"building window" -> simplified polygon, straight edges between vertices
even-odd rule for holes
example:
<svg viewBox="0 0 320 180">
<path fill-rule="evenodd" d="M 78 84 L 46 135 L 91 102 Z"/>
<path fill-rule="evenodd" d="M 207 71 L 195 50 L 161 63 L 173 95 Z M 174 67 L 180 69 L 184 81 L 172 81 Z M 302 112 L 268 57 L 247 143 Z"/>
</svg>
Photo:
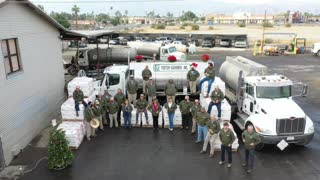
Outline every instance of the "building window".
<svg viewBox="0 0 320 180">
<path fill-rule="evenodd" d="M 4 57 L 4 61 L 5 69 L 6 74 L 9 75 L 11 74 L 19 71 L 22 70 L 19 53 L 18 50 L 18 43 L 16 38 L 12 38 L 14 39 L 6 39 L 1 41 L 2 52 Z"/>
</svg>

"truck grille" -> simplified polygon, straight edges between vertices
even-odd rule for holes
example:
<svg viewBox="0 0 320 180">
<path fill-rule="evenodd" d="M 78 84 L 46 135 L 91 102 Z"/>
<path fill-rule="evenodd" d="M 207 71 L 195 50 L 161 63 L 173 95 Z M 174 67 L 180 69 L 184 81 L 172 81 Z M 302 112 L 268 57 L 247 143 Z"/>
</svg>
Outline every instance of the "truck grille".
<svg viewBox="0 0 320 180">
<path fill-rule="evenodd" d="M 296 118 L 292 117 L 294 118 L 280 119 L 278 119 L 277 122 L 277 134 L 280 135 L 300 134 L 303 134 L 305 127 L 305 118 Z"/>
</svg>

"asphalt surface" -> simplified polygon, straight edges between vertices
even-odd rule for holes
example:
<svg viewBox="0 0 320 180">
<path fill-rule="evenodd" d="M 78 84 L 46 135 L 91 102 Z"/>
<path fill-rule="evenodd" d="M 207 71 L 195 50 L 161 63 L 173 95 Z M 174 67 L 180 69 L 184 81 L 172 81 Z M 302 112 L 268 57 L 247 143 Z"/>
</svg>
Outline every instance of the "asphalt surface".
<svg viewBox="0 0 320 180">
<path fill-rule="evenodd" d="M 202 145 L 194 143 L 196 137 L 192 135 L 188 132 L 177 129 L 172 133 L 167 129 L 160 129 L 157 133 L 150 129 L 134 129 L 130 130 L 122 129 L 107 129 L 103 132 L 98 132 L 98 137 L 89 142 L 85 141 L 75 153 L 75 159 L 72 167 L 66 169 L 61 171 L 48 171 L 46 162 L 41 162 L 35 170 L 22 176 L 20 179 L 25 180 L 51 180 L 58 179 L 63 180 L 122 179 L 139 180 L 145 179 L 174 180 L 178 179 L 191 180 L 222 179 L 231 180 L 235 179 L 242 180 L 252 179 L 267 180 L 299 180 L 303 179 L 312 180 L 320 180 L 320 124 L 320 85 L 320 58 L 310 54 L 294 56 L 262 57 L 252 57 L 251 51 L 227 51 L 221 52 L 205 49 L 196 55 L 190 55 L 188 59 L 199 59 L 201 54 L 207 53 L 214 59 L 217 70 L 224 60 L 226 55 L 241 55 L 249 58 L 268 66 L 271 73 L 283 74 L 294 80 L 304 82 L 309 85 L 309 95 L 305 98 L 298 97 L 294 99 L 314 122 L 315 126 L 315 137 L 310 144 L 304 147 L 290 146 L 282 152 L 276 146 L 266 146 L 263 151 L 256 153 L 255 171 L 251 174 L 247 175 L 241 165 L 244 156 L 243 151 L 243 146 L 240 145 L 239 151 L 233 153 L 233 166 L 230 170 L 223 166 L 218 165 L 220 152 L 216 152 L 214 159 L 209 159 L 207 155 L 199 154 Z M 36 164 L 37 160 L 47 155 L 46 149 L 30 146 L 15 159 L 12 164 L 17 164 L 26 165 L 30 168 Z"/>
</svg>

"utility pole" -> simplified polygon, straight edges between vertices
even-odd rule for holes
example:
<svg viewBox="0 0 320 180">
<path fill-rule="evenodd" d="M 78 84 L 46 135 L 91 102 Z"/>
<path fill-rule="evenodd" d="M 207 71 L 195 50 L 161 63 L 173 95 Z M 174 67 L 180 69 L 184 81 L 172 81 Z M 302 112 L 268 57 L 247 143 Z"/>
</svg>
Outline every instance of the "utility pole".
<svg viewBox="0 0 320 180">
<path fill-rule="evenodd" d="M 262 42 L 261 40 L 261 49 L 260 50 L 262 51 L 260 51 L 262 54 L 265 39 L 265 31 L 266 21 L 266 17 L 267 11 L 265 10 L 264 18 L 263 25 Z"/>
</svg>

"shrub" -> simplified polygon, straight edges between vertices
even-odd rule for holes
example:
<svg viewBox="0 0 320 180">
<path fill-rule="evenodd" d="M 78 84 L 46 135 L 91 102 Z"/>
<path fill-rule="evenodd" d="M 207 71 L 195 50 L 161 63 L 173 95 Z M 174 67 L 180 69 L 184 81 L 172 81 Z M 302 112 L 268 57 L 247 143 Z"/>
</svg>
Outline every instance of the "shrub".
<svg viewBox="0 0 320 180">
<path fill-rule="evenodd" d="M 191 26 L 192 31 L 193 30 L 199 30 L 199 25 L 193 24 Z"/>
<path fill-rule="evenodd" d="M 166 25 L 164 24 L 157 24 L 156 26 L 155 24 L 155 29 L 165 29 L 166 27 Z"/>
<path fill-rule="evenodd" d="M 244 23 L 239 23 L 237 24 L 239 28 L 240 27 L 243 28 L 241 27 L 246 27 L 246 24 Z"/>
<path fill-rule="evenodd" d="M 208 29 L 210 30 L 212 30 L 215 29 L 211 26 L 210 25 Z"/>
<path fill-rule="evenodd" d="M 285 27 L 289 27 L 287 28 L 291 27 L 291 24 L 290 23 L 286 23 L 285 26 Z"/>
<path fill-rule="evenodd" d="M 169 23 L 168 26 L 175 26 L 175 23 Z"/>
<path fill-rule="evenodd" d="M 269 22 L 265 22 L 261 25 L 264 27 L 273 27 L 273 24 Z"/>
<path fill-rule="evenodd" d="M 190 24 L 184 22 L 183 24 L 182 22 L 182 26 L 186 27 L 187 26 Z"/>
<path fill-rule="evenodd" d="M 185 29 L 185 27 L 184 26 L 180 26 L 180 29 Z"/>
<path fill-rule="evenodd" d="M 151 27 L 152 28 L 154 29 L 156 27 L 155 24 L 152 24 Z"/>
</svg>

